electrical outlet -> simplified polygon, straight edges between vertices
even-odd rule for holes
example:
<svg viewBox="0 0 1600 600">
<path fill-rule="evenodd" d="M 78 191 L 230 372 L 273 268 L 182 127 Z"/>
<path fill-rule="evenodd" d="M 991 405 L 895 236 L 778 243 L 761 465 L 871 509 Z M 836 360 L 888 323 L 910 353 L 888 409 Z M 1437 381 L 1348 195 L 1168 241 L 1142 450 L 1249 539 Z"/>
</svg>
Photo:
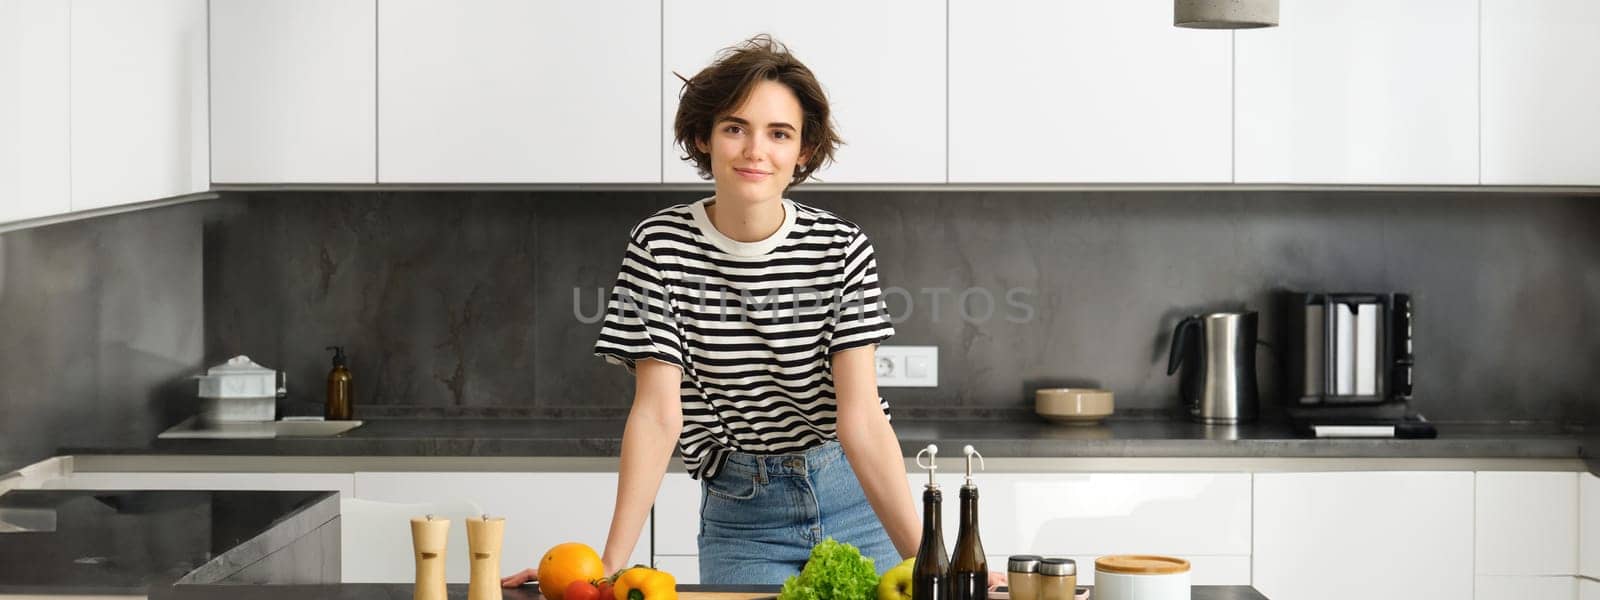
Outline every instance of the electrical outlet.
<svg viewBox="0 0 1600 600">
<path fill-rule="evenodd" d="M 877 383 L 879 387 L 937 387 L 938 359 L 938 348 L 934 346 L 899 346 L 879 345 L 876 350 Z"/>
</svg>

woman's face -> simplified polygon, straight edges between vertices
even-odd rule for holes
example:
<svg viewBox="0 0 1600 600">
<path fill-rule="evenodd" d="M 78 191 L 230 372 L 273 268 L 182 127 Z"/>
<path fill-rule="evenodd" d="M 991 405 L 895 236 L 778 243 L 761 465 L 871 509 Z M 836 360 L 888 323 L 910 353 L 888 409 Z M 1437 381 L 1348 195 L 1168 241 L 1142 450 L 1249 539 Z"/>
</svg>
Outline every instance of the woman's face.
<svg viewBox="0 0 1600 600">
<path fill-rule="evenodd" d="M 761 81 L 754 86 L 743 104 L 714 121 L 709 141 L 697 142 L 699 149 L 711 156 L 711 170 L 719 199 L 753 202 L 778 199 L 791 180 L 797 163 L 806 159 L 801 153 L 801 128 L 803 124 L 803 113 L 798 99 L 788 87 L 773 81 Z"/>
</svg>

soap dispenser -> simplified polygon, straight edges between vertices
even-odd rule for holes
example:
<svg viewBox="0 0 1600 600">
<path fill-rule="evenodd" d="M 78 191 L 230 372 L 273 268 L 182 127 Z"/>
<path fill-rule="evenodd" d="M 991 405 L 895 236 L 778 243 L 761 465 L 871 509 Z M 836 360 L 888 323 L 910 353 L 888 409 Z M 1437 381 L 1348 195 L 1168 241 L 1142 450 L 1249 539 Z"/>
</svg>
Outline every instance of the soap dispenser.
<svg viewBox="0 0 1600 600">
<path fill-rule="evenodd" d="M 938 450 L 936 445 L 931 444 L 917 454 L 917 464 L 928 471 L 929 481 L 923 494 L 923 525 L 920 543 L 913 569 L 912 584 L 912 597 L 916 600 L 951 600 L 951 587 L 948 575 L 949 567 L 949 558 L 944 546 L 941 523 L 942 495 L 935 478 L 937 468 L 935 461 Z M 928 464 L 922 464 L 922 454 L 928 454 Z"/>
<path fill-rule="evenodd" d="M 353 409 L 352 375 L 347 366 L 347 359 L 342 346 L 330 346 L 325 349 L 335 351 L 332 361 L 333 366 L 328 376 L 327 395 L 324 415 L 326 420 L 349 420 L 353 418 Z"/>
</svg>

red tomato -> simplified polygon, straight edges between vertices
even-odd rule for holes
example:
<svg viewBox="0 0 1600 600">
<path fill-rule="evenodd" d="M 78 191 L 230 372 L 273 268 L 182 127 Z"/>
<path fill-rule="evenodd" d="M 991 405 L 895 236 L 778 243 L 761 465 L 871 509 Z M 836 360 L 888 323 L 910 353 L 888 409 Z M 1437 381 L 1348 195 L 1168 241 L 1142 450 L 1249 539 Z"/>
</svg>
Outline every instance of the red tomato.
<svg viewBox="0 0 1600 600">
<path fill-rule="evenodd" d="M 580 580 L 571 582 L 565 592 L 564 600 L 601 600 L 600 590 L 593 584 L 589 582 Z"/>
<path fill-rule="evenodd" d="M 601 579 L 598 584 L 599 600 L 613 600 L 613 582 L 608 579 Z"/>
</svg>

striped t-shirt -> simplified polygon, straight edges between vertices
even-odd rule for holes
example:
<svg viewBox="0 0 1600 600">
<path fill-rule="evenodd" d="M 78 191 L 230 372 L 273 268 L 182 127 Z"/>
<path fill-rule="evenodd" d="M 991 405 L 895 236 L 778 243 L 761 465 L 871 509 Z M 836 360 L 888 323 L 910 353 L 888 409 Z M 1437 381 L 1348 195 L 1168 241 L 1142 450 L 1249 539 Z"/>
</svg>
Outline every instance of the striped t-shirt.
<svg viewBox="0 0 1600 600">
<path fill-rule="evenodd" d="M 632 231 L 594 352 L 633 371 L 635 360 L 653 358 L 682 367 L 681 400 L 684 426 L 677 445 L 691 475 L 699 480 L 716 476 L 729 452 L 776 454 L 802 452 L 836 438 L 837 406 L 829 356 L 835 352 L 880 342 L 895 333 L 883 307 L 872 246 L 859 227 L 827 211 L 782 199 L 785 216 L 781 229 L 763 241 L 739 242 L 719 233 L 705 213 L 710 199 L 669 207 L 645 219 Z"/>
</svg>

